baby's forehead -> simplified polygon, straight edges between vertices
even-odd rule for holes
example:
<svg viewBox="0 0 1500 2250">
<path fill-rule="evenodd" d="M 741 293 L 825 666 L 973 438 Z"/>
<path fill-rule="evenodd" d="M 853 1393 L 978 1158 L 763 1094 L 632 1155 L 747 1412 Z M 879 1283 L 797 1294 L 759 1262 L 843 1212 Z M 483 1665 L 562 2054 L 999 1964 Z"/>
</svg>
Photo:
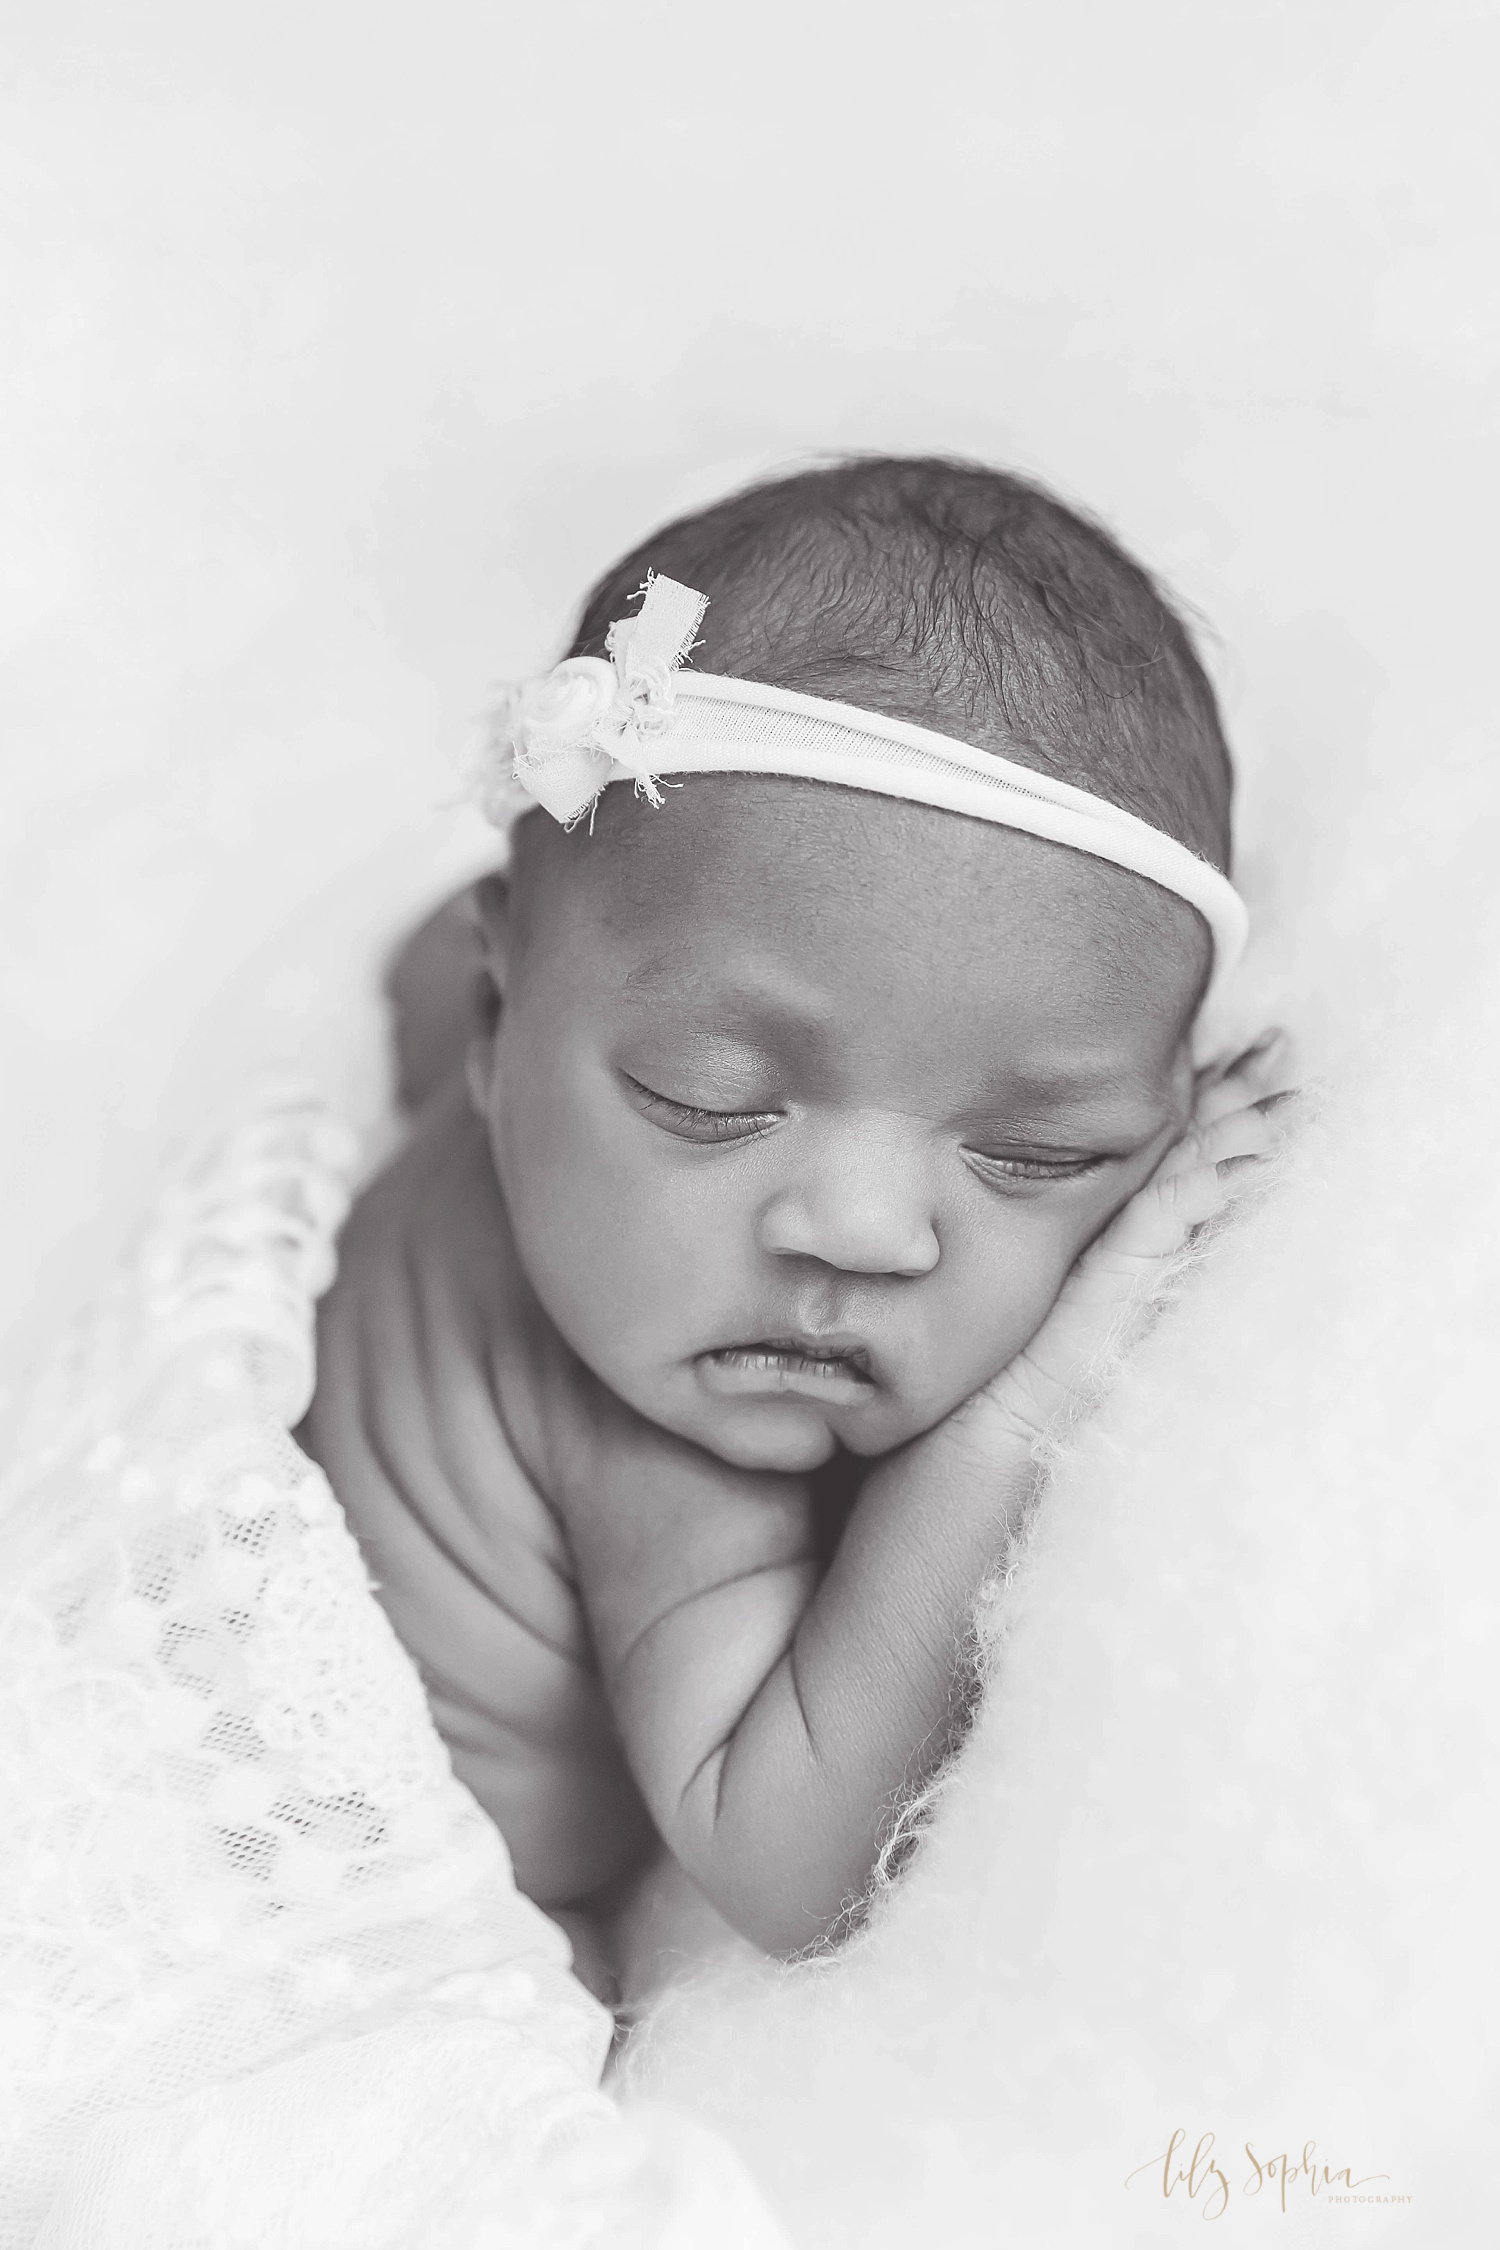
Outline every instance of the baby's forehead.
<svg viewBox="0 0 1500 2250">
<path fill-rule="evenodd" d="M 1013 1010 L 1029 999 L 1041 1007 L 1088 972 L 1104 1004 L 1157 987 L 1161 1011 L 1190 1015 L 1208 967 L 1208 931 L 1191 908 L 1141 877 L 1084 853 L 962 815 L 820 782 L 761 776 L 689 776 L 654 808 L 620 786 L 605 792 L 591 824 L 564 835 L 543 819 L 527 821 L 539 853 L 537 890 L 596 928 L 609 946 L 632 957 L 632 984 L 657 987 L 684 974 L 696 982 L 779 961 L 846 991 L 878 978 L 886 1009 L 923 1008 L 945 987 Z"/>
<path fill-rule="evenodd" d="M 772 901 L 796 903 L 837 935 L 839 903 L 878 892 L 914 938 L 925 930 L 952 943 L 984 947 L 995 929 L 1039 921 L 1059 944 L 1077 922 L 1167 944 L 1194 956 L 1208 948 L 1207 929 L 1191 908 L 1155 884 L 1088 853 L 943 809 L 813 780 L 757 775 L 693 775 L 669 787 L 659 807 L 618 786 L 603 795 L 592 819 L 562 838 L 562 873 L 593 891 L 604 910 L 641 923 L 695 912 L 713 928 L 763 920 Z"/>
</svg>

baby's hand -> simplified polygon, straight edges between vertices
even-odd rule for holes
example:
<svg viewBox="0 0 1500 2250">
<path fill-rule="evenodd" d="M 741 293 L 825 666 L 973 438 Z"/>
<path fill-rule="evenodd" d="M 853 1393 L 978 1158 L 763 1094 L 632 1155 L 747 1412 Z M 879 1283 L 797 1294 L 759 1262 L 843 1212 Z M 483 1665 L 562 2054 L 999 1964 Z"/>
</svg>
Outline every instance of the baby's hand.
<svg viewBox="0 0 1500 2250">
<path fill-rule="evenodd" d="M 1273 1030 L 1228 1065 L 1200 1075 L 1190 1128 L 1074 1267 L 1046 1320 L 1021 1355 L 951 1417 L 968 1443 L 1023 1438 L 1032 1446 L 1060 1429 L 1098 1396 L 1111 1363 L 1144 1323 L 1177 1258 L 1195 1232 L 1225 1209 L 1251 1171 L 1279 1146 L 1278 1108 L 1289 1097 L 1290 1046 L 1284 1034 Z"/>
</svg>

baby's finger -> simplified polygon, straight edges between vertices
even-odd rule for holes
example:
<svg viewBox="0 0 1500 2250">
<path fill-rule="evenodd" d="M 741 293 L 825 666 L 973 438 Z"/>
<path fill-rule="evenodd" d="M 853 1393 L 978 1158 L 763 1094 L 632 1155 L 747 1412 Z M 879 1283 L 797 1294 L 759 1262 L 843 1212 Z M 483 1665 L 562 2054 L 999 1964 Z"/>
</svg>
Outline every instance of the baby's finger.
<svg viewBox="0 0 1500 2250">
<path fill-rule="evenodd" d="M 1282 1132 L 1274 1116 L 1261 1105 L 1238 1108 L 1208 1124 L 1198 1123 L 1170 1150 L 1158 1168 L 1156 1178 L 1171 1178 L 1206 1164 L 1213 1164 L 1232 1158 L 1257 1157 L 1270 1153 L 1280 1142 Z"/>
<path fill-rule="evenodd" d="M 1227 1112 L 1289 1091 L 1294 1073 L 1291 1043 L 1285 1032 L 1274 1029 L 1219 1072 L 1208 1074 L 1199 1081 L 1194 1104 L 1194 1122 L 1208 1123 Z"/>
<path fill-rule="evenodd" d="M 1229 1178 L 1213 1163 L 1200 1163 L 1170 1176 L 1159 1173 L 1127 1204 L 1080 1263 L 1077 1274 L 1091 1297 L 1096 1291 L 1088 1284 L 1103 1285 L 1110 1294 L 1117 1293 L 1120 1282 L 1144 1278 L 1164 1260 L 1181 1250 L 1194 1230 L 1222 1212 L 1234 1191 Z"/>
<path fill-rule="evenodd" d="M 1270 1026 L 1239 1051 L 1225 1052 L 1198 1071 L 1196 1080 L 1197 1088 L 1203 1090 L 1231 1076 L 1240 1076 L 1260 1070 L 1283 1049 L 1287 1042 L 1287 1035 L 1280 1027 Z"/>
</svg>

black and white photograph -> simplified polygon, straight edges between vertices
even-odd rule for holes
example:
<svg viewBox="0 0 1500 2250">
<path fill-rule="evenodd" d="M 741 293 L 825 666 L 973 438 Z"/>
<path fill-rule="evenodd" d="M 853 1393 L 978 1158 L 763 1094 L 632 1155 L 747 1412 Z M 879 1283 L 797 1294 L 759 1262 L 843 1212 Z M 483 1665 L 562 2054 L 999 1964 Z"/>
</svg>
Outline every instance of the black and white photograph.
<svg viewBox="0 0 1500 2250">
<path fill-rule="evenodd" d="M 1477 2250 L 1494 2240 L 1500 1837 L 1500 712 L 1494 684 L 1500 527 L 1500 10 L 1492 0 L 967 0 L 604 5 L 604 0 L 0 0 L 0 1161 L 0 2250 L 1156 2250 L 1189 2240 Z"/>
</svg>

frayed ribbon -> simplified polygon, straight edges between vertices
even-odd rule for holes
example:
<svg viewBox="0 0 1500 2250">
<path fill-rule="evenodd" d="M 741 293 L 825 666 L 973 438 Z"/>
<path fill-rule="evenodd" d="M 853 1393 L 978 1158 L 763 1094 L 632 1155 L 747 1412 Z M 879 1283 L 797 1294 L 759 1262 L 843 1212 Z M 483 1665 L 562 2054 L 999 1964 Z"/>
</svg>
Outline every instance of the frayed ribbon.
<svg viewBox="0 0 1500 2250">
<path fill-rule="evenodd" d="M 707 604 L 705 596 L 669 578 L 650 572 L 642 589 L 640 610 L 611 624 L 606 642 L 609 658 L 574 657 L 506 689 L 496 710 L 489 742 L 484 811 L 493 820 L 512 807 L 517 789 L 566 826 L 584 817 L 611 779 L 628 774 L 638 794 L 659 806 L 663 793 L 652 767 L 652 748 L 670 724 L 676 700 L 676 674 L 693 647 Z"/>
</svg>

